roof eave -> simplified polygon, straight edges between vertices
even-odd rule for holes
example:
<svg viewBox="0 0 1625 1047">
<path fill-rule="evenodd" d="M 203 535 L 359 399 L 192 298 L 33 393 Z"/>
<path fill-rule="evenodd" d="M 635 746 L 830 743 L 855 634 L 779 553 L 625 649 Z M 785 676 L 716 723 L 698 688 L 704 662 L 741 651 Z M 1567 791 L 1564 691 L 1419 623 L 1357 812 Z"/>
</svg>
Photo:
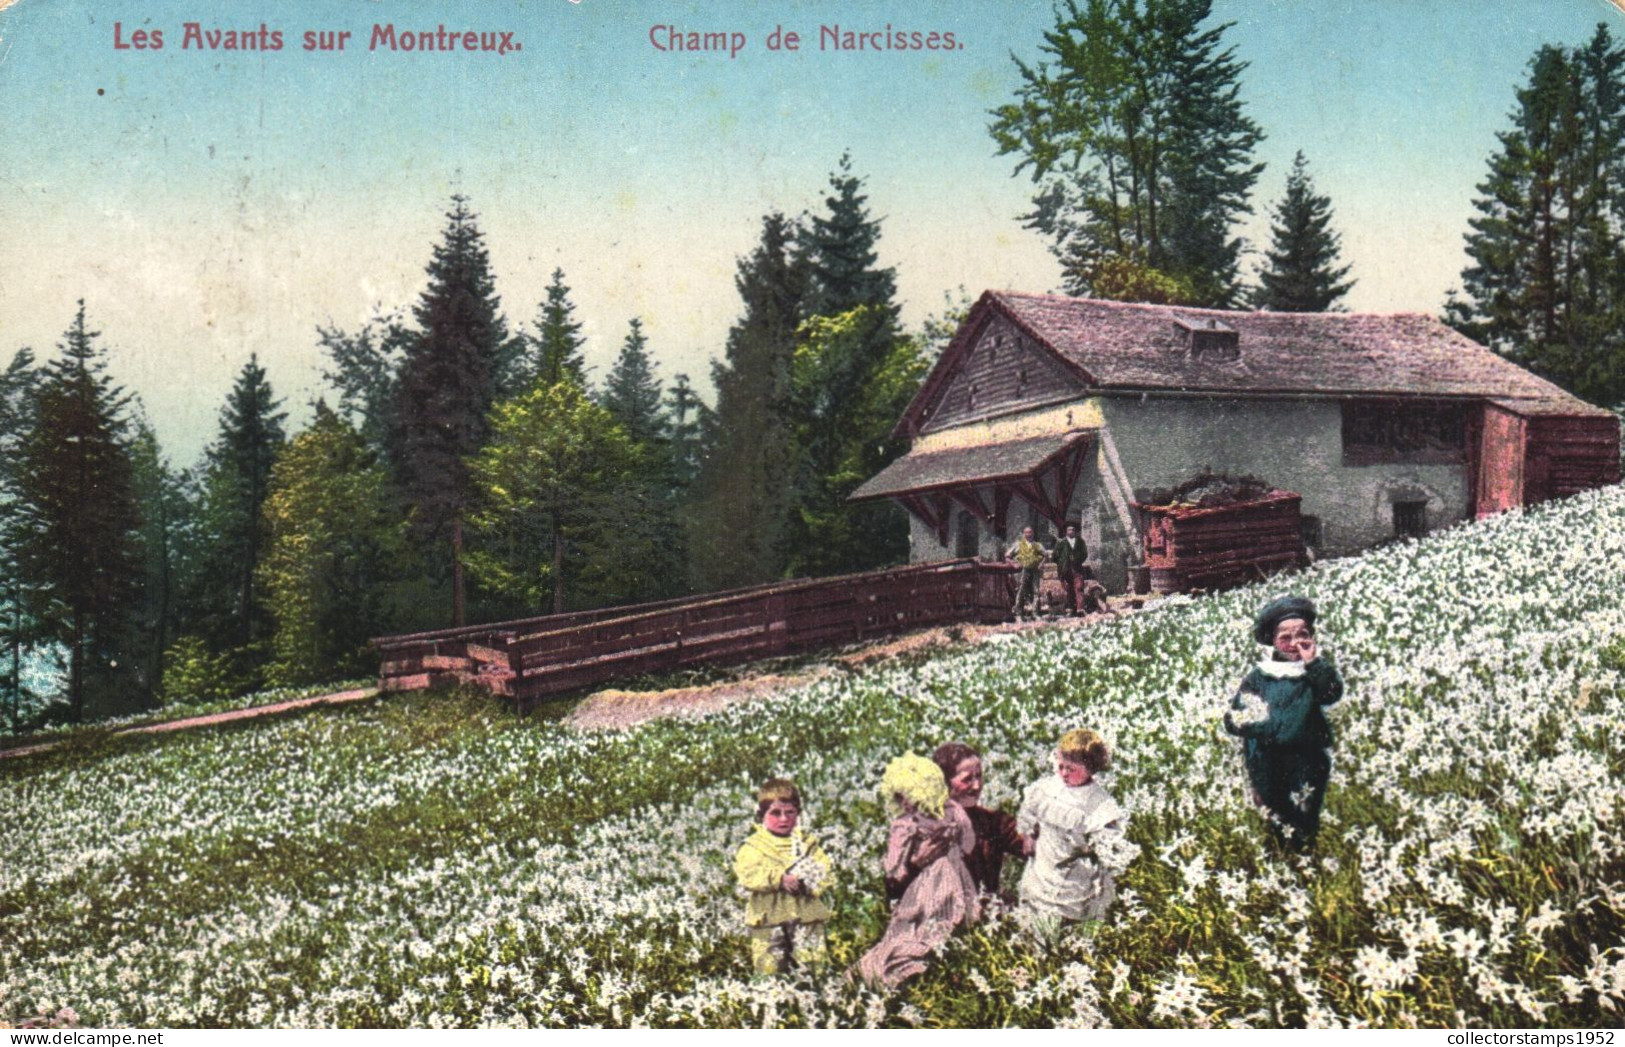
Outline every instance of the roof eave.
<svg viewBox="0 0 1625 1047">
<path fill-rule="evenodd" d="M 1097 430 L 1085 429 L 1067 435 L 1056 449 L 1028 468 L 1011 472 L 977 477 L 968 482 L 962 479 L 958 479 L 932 483 L 919 486 L 866 494 L 861 494 L 862 486 L 844 499 L 849 502 L 871 501 L 885 498 L 994 484 L 1036 475 L 1052 465 L 1064 455 L 1072 450 L 1079 440 L 1093 436 Z M 944 449 L 927 454 L 951 454 L 962 449 Z M 906 453 L 890 465 L 907 458 Z"/>
</svg>

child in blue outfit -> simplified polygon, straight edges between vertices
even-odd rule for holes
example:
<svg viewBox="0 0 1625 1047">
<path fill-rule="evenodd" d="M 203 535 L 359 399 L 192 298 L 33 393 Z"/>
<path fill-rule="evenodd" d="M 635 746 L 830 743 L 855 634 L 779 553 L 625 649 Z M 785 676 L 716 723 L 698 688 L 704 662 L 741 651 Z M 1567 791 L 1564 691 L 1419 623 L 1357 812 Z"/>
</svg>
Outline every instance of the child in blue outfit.
<svg viewBox="0 0 1625 1047">
<path fill-rule="evenodd" d="M 1243 680 L 1223 721 L 1228 732 L 1244 739 L 1246 765 L 1255 803 L 1264 809 L 1273 839 L 1294 851 L 1307 852 L 1314 846 L 1331 769 L 1332 732 L 1322 709 L 1342 698 L 1344 684 L 1335 666 L 1318 648 L 1315 631 L 1316 610 L 1313 602 L 1303 597 L 1283 597 L 1266 604 L 1254 622 L 1254 639 L 1269 650 Z"/>
</svg>

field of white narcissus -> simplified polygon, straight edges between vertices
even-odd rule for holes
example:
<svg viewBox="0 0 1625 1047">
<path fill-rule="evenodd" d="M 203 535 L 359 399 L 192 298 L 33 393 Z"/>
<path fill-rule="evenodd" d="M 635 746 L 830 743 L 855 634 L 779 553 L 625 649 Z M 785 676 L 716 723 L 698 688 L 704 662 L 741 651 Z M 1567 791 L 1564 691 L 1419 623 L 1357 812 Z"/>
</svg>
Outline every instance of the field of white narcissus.
<svg viewBox="0 0 1625 1047">
<path fill-rule="evenodd" d="M 786 697 L 692 720 L 586 737 L 469 695 L 409 696 L 234 729 L 80 745 L 0 766 L 0 1024 L 70 1007 L 85 1025 L 232 1026 L 922 1025 L 1315 1026 L 1617 1026 L 1625 989 L 1625 492 L 1614 488 L 1349 559 L 1262 586 L 1169 606 L 1089 629 L 1038 629 L 924 659 L 828 678 Z M 958 738 L 987 753 L 990 803 L 1011 808 L 1065 728 L 1096 727 L 1116 749 L 1107 785 L 1132 813 L 1130 838 L 1141 847 L 1107 922 L 1041 942 L 1004 916 L 957 936 L 927 975 L 895 994 L 875 994 L 840 977 L 885 927 L 879 868 L 886 822 L 874 788 L 889 757 Z M 1257 606 L 1289 587 L 1321 602 L 1323 643 L 1345 673 L 1348 695 L 1333 711 L 1335 765 L 1318 853 L 1303 859 L 1275 855 L 1245 797 L 1239 749 L 1217 722 L 1253 651 L 1247 628 Z M 773 772 L 793 775 L 808 795 L 808 818 L 835 863 L 829 971 L 753 981 L 729 867 L 752 815 L 752 783 Z"/>
</svg>

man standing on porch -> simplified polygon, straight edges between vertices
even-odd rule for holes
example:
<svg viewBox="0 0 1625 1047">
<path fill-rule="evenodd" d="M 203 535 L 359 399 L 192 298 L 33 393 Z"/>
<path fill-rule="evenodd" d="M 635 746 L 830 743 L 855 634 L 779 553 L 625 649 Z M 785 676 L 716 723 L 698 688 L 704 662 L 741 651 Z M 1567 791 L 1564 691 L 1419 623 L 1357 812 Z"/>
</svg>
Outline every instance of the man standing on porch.
<svg viewBox="0 0 1625 1047">
<path fill-rule="evenodd" d="M 1020 585 L 1013 610 L 1014 618 L 1020 622 L 1025 608 L 1036 621 L 1041 568 L 1046 555 L 1042 546 L 1034 540 L 1034 527 L 1028 526 L 1023 529 L 1022 537 L 1005 552 L 1006 559 L 1013 559 L 1021 568 Z"/>
<path fill-rule="evenodd" d="M 1085 580 L 1087 549 L 1085 542 L 1078 536 L 1078 524 L 1068 523 L 1065 529 L 1065 536 L 1056 542 L 1053 553 L 1059 579 L 1066 594 L 1069 614 L 1075 617 L 1078 613 L 1077 584 Z"/>
</svg>

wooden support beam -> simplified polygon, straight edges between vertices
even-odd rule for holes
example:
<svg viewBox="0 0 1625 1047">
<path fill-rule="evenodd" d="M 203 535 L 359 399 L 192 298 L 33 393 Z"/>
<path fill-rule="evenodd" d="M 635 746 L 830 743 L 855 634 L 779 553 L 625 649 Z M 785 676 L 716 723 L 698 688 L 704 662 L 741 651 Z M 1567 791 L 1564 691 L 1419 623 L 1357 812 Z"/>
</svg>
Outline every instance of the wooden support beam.
<svg viewBox="0 0 1625 1047">
<path fill-rule="evenodd" d="M 983 498 L 979 488 L 954 488 L 949 491 L 949 497 L 989 527 L 993 528 L 994 510 Z"/>
<path fill-rule="evenodd" d="M 1078 441 L 1069 453 L 1060 471 L 1058 498 L 1064 533 L 1065 515 L 1071 504 L 1088 455 L 1093 449 L 1093 439 L 1087 437 Z"/>
<path fill-rule="evenodd" d="M 1012 479 L 1001 487 L 1007 498 L 1011 495 L 1019 496 L 1030 504 L 1060 532 L 1064 531 L 1067 513 L 1088 456 L 1095 448 L 1089 437 L 1079 439 L 1044 470 L 1033 475 Z"/>
<path fill-rule="evenodd" d="M 1044 518 L 1053 524 L 1058 523 L 1061 514 L 1054 504 L 1053 500 L 1044 489 L 1040 480 L 1035 478 L 1011 482 L 1010 490 L 1034 506 Z"/>
<path fill-rule="evenodd" d="M 991 520 L 996 537 L 1002 542 L 1006 537 L 1007 512 L 1011 496 L 1010 490 L 1003 486 L 994 486 L 994 511 Z"/>
<path fill-rule="evenodd" d="M 895 496 L 895 500 L 907 511 L 918 518 L 934 531 L 941 545 L 947 546 L 951 506 L 946 497 L 940 494 L 924 494 L 906 493 Z"/>
</svg>

